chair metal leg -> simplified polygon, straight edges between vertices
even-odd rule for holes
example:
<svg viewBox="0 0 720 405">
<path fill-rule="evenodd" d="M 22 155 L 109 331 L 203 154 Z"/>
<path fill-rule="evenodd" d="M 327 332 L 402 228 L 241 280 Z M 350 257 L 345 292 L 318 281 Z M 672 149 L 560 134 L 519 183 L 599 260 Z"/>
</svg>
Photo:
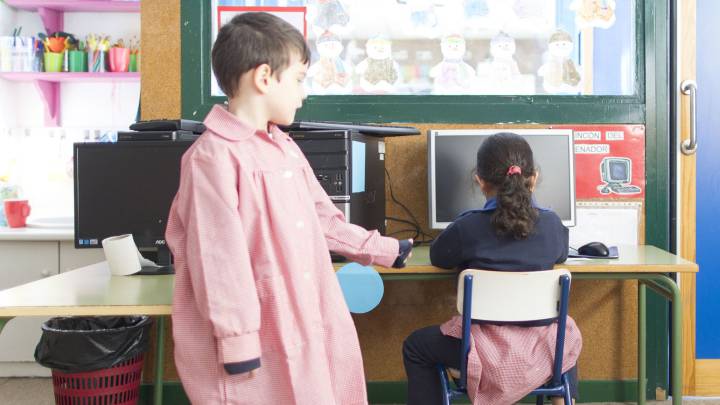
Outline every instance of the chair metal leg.
<svg viewBox="0 0 720 405">
<path fill-rule="evenodd" d="M 447 373 L 444 366 L 438 364 L 437 367 L 441 383 L 442 393 L 443 397 L 442 400 L 444 405 L 450 405 L 451 401 L 451 396 L 449 386 L 449 382 L 448 378 Z"/>
<path fill-rule="evenodd" d="M 544 396 L 542 395 L 537 395 L 536 398 L 536 405 L 543 405 L 544 403 Z"/>
<path fill-rule="evenodd" d="M 569 382 L 567 375 L 568 374 L 564 374 L 562 380 L 563 378 L 563 384 L 564 390 L 563 395 L 565 403 L 565 405 L 572 405 L 572 401 L 570 389 Z"/>
</svg>

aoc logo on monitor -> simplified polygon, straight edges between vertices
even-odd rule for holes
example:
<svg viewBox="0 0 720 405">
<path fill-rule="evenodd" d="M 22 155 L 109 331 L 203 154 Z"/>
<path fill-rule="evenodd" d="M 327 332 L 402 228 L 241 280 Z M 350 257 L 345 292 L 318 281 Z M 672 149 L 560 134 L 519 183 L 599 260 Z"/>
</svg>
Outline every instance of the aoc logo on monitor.
<svg viewBox="0 0 720 405">
<path fill-rule="evenodd" d="M 162 246 L 166 245 L 166 241 L 163 239 L 158 239 L 153 243 L 157 246 Z"/>
</svg>

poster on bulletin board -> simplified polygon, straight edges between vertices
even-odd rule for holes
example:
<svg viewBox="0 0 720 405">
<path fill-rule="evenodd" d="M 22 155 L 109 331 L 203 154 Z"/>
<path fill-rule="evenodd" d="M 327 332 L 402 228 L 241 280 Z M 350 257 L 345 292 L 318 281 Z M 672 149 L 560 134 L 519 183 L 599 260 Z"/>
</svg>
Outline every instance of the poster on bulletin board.
<svg viewBox="0 0 720 405">
<path fill-rule="evenodd" d="M 588 199 L 645 199 L 645 129 L 643 125 L 558 125 L 551 128 L 573 130 L 575 150 L 576 196 L 579 200 Z"/>
<path fill-rule="evenodd" d="M 239 14 L 250 12 L 267 12 L 283 19 L 299 30 L 307 38 L 306 14 L 307 12 L 306 7 L 255 6 L 244 6 L 245 1 L 239 2 L 236 0 L 212 0 L 212 24 L 211 31 L 213 44 L 217 36 L 220 28 L 234 17 Z M 212 76 L 211 85 L 211 96 L 223 96 L 225 95 L 219 87 L 211 71 Z"/>
</svg>

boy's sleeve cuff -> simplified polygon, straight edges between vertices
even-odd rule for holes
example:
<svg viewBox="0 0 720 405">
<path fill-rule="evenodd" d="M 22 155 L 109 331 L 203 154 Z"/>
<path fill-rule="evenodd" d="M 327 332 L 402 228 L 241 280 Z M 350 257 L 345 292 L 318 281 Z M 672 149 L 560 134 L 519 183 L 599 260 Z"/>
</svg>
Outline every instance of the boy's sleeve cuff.
<svg viewBox="0 0 720 405">
<path fill-rule="evenodd" d="M 255 359 L 237 363 L 228 363 L 224 364 L 224 368 L 227 373 L 232 375 L 236 374 L 240 374 L 248 372 L 258 368 L 261 366 L 260 358 Z"/>
<path fill-rule="evenodd" d="M 258 332 L 252 332 L 241 335 L 222 338 L 218 338 L 218 355 L 221 362 L 225 364 L 232 363 L 237 363 L 259 358 L 261 357 L 260 341 Z"/>
<path fill-rule="evenodd" d="M 389 237 L 381 237 L 379 240 L 378 254 L 373 257 L 373 263 L 388 268 L 392 266 L 398 255 L 399 247 L 399 242 L 397 239 Z"/>
</svg>

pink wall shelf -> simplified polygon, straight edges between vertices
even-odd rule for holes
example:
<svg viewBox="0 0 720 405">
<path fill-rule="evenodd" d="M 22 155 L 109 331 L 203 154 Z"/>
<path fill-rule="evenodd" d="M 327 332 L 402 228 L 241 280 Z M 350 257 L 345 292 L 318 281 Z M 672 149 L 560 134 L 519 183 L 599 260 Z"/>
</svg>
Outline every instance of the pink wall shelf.
<svg viewBox="0 0 720 405">
<path fill-rule="evenodd" d="M 140 72 L 104 72 L 100 73 L 78 72 L 59 72 L 55 73 L 47 72 L 0 72 L 0 78 L 12 81 L 31 81 L 66 82 L 104 82 L 127 81 L 140 81 Z"/>
<path fill-rule="evenodd" d="M 5 0 L 6 4 L 17 9 L 33 11 L 37 11 L 41 18 L 45 27 L 47 34 L 63 30 L 63 12 L 140 12 L 140 1 L 104 0 Z"/>
<path fill-rule="evenodd" d="M 32 81 L 40 92 L 45 104 L 45 125 L 50 126 L 58 126 L 59 122 L 60 89 L 59 83 L 64 82 L 123 82 L 140 81 L 140 73 L 72 73 L 66 72 L 56 73 L 34 72 L 0 72 L 0 78 L 13 81 Z M 63 31 L 64 23 L 64 12 L 140 12 L 140 1 L 108 0 L 4 0 L 7 5 L 20 10 L 36 11 L 41 18 L 47 34 Z"/>
<path fill-rule="evenodd" d="M 64 72 L 53 73 L 39 72 L 0 72 L 0 78 L 11 81 L 30 82 L 34 82 L 42 97 L 45 105 L 45 126 L 58 126 L 59 122 L 59 108 L 60 104 L 59 89 L 59 83 L 64 82 L 140 82 L 140 73 L 135 72 L 119 73 L 114 73 L 110 72 L 104 73 Z"/>
</svg>

